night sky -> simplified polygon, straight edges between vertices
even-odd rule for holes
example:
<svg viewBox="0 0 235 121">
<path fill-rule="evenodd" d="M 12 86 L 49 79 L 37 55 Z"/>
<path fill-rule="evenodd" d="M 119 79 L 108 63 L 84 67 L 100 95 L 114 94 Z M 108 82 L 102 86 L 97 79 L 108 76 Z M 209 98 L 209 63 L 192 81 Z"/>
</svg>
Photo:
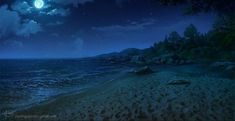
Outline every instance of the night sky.
<svg viewBox="0 0 235 121">
<path fill-rule="evenodd" d="M 0 0 L 0 58 L 74 58 L 92 56 L 100 54 L 118 51 L 128 48 L 146 48 L 151 46 L 155 42 L 163 40 L 166 34 L 168 34 L 172 31 L 177 31 L 182 35 L 185 27 L 192 23 L 197 27 L 200 32 L 204 33 L 211 29 L 212 27 L 215 16 L 211 13 L 197 15 L 191 16 L 182 14 L 185 8 L 185 5 L 177 6 L 162 6 L 155 0 L 44 0 L 44 5 L 40 8 L 36 8 L 40 6 L 35 6 L 35 0 Z"/>
</svg>

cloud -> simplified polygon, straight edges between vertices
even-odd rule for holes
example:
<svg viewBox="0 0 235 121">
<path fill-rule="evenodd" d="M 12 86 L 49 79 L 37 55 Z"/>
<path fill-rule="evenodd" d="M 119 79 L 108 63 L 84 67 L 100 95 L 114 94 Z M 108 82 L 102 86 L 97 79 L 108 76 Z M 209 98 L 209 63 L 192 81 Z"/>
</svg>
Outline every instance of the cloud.
<svg viewBox="0 0 235 121">
<path fill-rule="evenodd" d="M 69 15 L 70 12 L 69 9 L 64 9 L 62 8 L 56 9 L 57 8 L 53 9 L 47 13 L 47 15 L 56 16 L 61 16 L 65 17 L 65 16 Z"/>
<path fill-rule="evenodd" d="M 18 1 L 14 3 L 11 7 L 13 10 L 19 12 L 21 14 L 27 14 L 32 13 L 33 7 L 28 4 L 29 3 L 25 1 L 21 2 L 23 1 Z"/>
<path fill-rule="evenodd" d="M 67 5 L 72 5 L 76 7 L 80 4 L 84 4 L 88 2 L 92 2 L 95 0 L 52 0 L 50 1 L 58 4 Z"/>
<path fill-rule="evenodd" d="M 7 37 L 13 35 L 24 36 L 24 37 L 32 35 L 30 34 L 35 34 L 42 30 L 42 28 L 40 24 L 33 20 L 29 20 L 25 22 L 21 23 L 21 19 L 18 13 L 14 11 L 9 10 L 7 6 L 3 6 L 1 7 L 0 8 L 0 38 L 5 37 Z"/>
<path fill-rule="evenodd" d="M 3 6 L 1 7 L 0 8 L 0 38 L 9 35 L 16 33 L 20 27 L 20 18 L 17 12 L 12 11 L 8 10 L 7 6 Z"/>
<path fill-rule="evenodd" d="M 69 15 L 70 12 L 69 9 L 59 8 L 51 7 L 54 5 L 49 2 L 47 3 L 42 7 L 44 8 L 39 11 L 33 6 L 33 3 L 28 0 L 23 1 L 19 0 L 17 0 L 12 4 L 14 5 L 11 5 L 12 10 L 16 11 L 20 14 L 25 15 L 35 13 L 37 13 L 45 15 L 57 16 L 61 16 L 65 17 L 65 16 Z M 62 6 L 57 6 L 60 7 Z"/>
<path fill-rule="evenodd" d="M 134 31 L 143 30 L 147 28 L 147 27 L 155 24 L 155 21 L 151 19 L 148 20 L 143 22 L 138 23 L 140 22 L 131 22 L 130 24 L 126 25 L 115 25 L 100 27 L 94 27 L 91 29 L 103 32 L 125 32 Z"/>
<path fill-rule="evenodd" d="M 35 21 L 34 20 L 30 20 L 30 21 L 23 23 L 21 29 L 18 30 L 17 35 L 18 35 L 26 37 L 30 36 L 31 34 L 35 34 L 41 31 L 42 31 L 41 25 Z"/>
</svg>

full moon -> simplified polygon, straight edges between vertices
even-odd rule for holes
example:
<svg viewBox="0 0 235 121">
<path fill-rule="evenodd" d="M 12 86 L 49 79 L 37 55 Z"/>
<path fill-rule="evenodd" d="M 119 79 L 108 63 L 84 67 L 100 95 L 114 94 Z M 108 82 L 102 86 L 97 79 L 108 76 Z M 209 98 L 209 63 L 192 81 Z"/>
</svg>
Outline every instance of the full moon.
<svg viewBox="0 0 235 121">
<path fill-rule="evenodd" d="M 34 2 L 34 6 L 39 9 L 41 9 L 44 5 L 44 1 L 42 0 L 35 0 Z"/>
</svg>

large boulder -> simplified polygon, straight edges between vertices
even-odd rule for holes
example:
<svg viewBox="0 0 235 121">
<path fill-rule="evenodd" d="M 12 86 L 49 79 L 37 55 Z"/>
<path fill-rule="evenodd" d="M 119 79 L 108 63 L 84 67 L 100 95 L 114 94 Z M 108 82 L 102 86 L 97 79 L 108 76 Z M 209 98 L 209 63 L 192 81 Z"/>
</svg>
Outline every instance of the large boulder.
<svg viewBox="0 0 235 121">
<path fill-rule="evenodd" d="M 138 75 L 143 75 L 150 74 L 154 72 L 150 67 L 147 66 L 134 70 L 134 73 Z"/>
</svg>

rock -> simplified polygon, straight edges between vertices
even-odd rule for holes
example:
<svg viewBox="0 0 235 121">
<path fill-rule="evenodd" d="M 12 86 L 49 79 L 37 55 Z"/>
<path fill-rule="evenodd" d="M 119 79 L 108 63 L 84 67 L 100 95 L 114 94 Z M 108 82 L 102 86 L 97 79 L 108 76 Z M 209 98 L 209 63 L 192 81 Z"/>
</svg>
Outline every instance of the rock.
<svg viewBox="0 0 235 121">
<path fill-rule="evenodd" d="M 154 57 L 152 60 L 153 63 L 158 64 L 169 64 L 170 65 L 171 64 L 176 65 L 180 65 L 187 64 L 190 62 L 185 59 L 180 58 L 178 55 L 174 54 L 166 54 L 158 57 Z"/>
<path fill-rule="evenodd" d="M 215 67 L 226 68 L 231 65 L 235 65 L 235 64 L 231 62 L 225 62 L 227 61 L 223 62 L 216 62 L 211 64 L 211 67 Z"/>
<path fill-rule="evenodd" d="M 184 80 L 173 80 L 169 82 L 168 81 L 167 85 L 190 85 L 192 83 L 190 81 Z"/>
<path fill-rule="evenodd" d="M 146 61 L 144 57 L 139 55 L 137 56 L 133 56 L 131 60 L 132 63 L 139 64 L 144 64 Z"/>
<path fill-rule="evenodd" d="M 135 75 L 136 74 L 139 75 L 143 75 L 150 74 L 154 72 L 152 69 L 147 66 L 144 67 L 136 70 L 134 70 Z"/>
<path fill-rule="evenodd" d="M 152 57 L 152 62 L 157 63 L 157 64 L 160 63 L 160 59 L 162 58 L 158 57 L 154 57 L 153 59 Z"/>
<path fill-rule="evenodd" d="M 216 62 L 212 64 L 211 63 L 211 67 L 215 68 L 219 68 L 224 70 L 227 71 L 235 71 L 235 63 L 231 62 L 225 62 L 227 61 L 223 62 Z"/>
<path fill-rule="evenodd" d="M 231 65 L 227 66 L 225 70 L 230 71 L 235 71 L 235 65 Z"/>
</svg>

